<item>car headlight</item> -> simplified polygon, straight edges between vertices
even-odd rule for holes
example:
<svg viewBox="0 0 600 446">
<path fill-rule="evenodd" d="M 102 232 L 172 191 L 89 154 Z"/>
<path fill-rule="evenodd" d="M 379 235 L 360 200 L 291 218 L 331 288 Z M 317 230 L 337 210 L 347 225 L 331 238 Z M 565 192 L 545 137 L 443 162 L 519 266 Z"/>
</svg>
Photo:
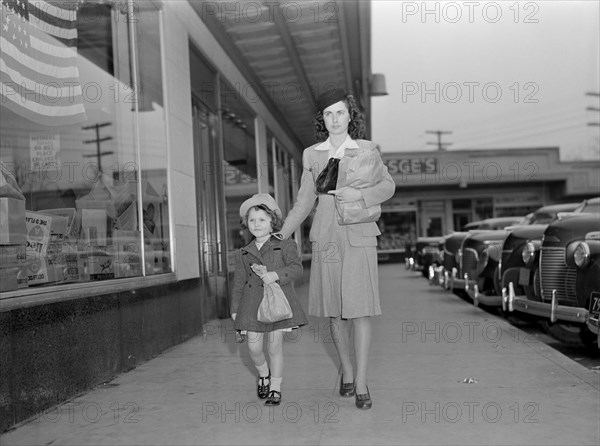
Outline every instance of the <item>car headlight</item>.
<svg viewBox="0 0 600 446">
<path fill-rule="evenodd" d="M 534 244 L 535 243 L 529 242 L 523 247 L 522 254 L 522 259 L 525 265 L 530 267 L 533 263 L 535 259 L 536 255 L 536 248 Z"/>
<path fill-rule="evenodd" d="M 488 247 L 487 250 L 489 257 L 495 261 L 498 262 L 500 261 L 502 254 L 502 245 L 500 244 L 493 244 Z"/>
<path fill-rule="evenodd" d="M 590 262 L 590 249 L 588 244 L 584 242 L 577 243 L 578 244 L 573 252 L 573 258 L 575 263 L 577 267 L 582 268 L 586 267 Z"/>
<path fill-rule="evenodd" d="M 489 261 L 490 255 L 489 257 L 488 249 L 484 249 L 481 253 L 478 260 L 477 269 L 477 273 L 478 275 L 482 273 L 486 267 Z"/>
</svg>

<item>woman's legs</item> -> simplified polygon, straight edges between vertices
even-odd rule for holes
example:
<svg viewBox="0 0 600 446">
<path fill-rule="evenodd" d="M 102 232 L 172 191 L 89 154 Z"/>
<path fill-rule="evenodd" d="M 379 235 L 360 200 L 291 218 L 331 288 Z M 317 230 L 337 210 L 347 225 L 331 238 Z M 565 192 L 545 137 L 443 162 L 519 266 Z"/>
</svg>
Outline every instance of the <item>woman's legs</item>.
<svg viewBox="0 0 600 446">
<path fill-rule="evenodd" d="M 354 377 L 352 362 L 350 356 L 350 334 L 352 326 L 351 320 L 342 319 L 341 317 L 330 317 L 330 328 L 333 340 L 339 356 L 342 368 L 344 383 L 353 383 Z"/>
<path fill-rule="evenodd" d="M 354 347 L 356 359 L 356 373 L 355 377 L 356 389 L 357 394 L 367 394 L 367 371 L 369 350 L 371 339 L 371 318 L 367 316 L 353 319 L 354 333 Z"/>
</svg>

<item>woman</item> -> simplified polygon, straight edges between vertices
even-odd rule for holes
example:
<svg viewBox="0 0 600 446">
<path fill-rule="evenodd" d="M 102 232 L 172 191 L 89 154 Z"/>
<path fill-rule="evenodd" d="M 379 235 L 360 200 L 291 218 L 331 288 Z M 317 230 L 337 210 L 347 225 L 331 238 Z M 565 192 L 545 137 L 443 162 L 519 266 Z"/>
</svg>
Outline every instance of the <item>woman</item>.
<svg viewBox="0 0 600 446">
<path fill-rule="evenodd" d="M 341 204 L 359 201 L 366 208 L 379 204 L 392 197 L 395 191 L 395 184 L 382 162 L 374 143 L 360 139 L 364 133 L 364 121 L 354 98 L 341 89 L 325 91 L 318 99 L 315 124 L 318 143 L 304 150 L 303 157 L 303 172 L 297 200 L 285 221 L 280 233 L 285 238 L 289 237 L 309 215 L 316 201 L 317 205 L 309 236 L 312 246 L 312 258 L 309 291 L 309 314 L 321 317 L 329 317 L 332 336 L 341 362 L 340 396 L 349 397 L 355 396 L 355 405 L 361 409 L 369 409 L 372 405 L 367 385 L 367 368 L 369 348 L 371 339 L 371 317 L 381 314 L 378 286 L 376 239 L 380 232 L 375 222 L 340 225 L 334 199 Z M 346 153 L 347 148 L 355 155 L 368 152 L 370 161 L 375 159 L 382 174 L 378 183 L 362 188 L 340 187 L 346 174 L 344 163 L 339 164 L 338 187 L 326 193 L 316 193 L 316 180 L 332 158 L 341 159 Z M 355 371 L 350 358 L 350 336 L 352 325 L 354 329 Z"/>
</svg>

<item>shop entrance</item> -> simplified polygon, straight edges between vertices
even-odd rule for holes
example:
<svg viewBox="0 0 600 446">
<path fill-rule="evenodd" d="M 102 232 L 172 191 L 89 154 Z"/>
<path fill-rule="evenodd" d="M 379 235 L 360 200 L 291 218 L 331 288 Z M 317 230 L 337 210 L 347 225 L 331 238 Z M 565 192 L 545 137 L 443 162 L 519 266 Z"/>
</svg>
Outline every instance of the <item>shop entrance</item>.
<svg viewBox="0 0 600 446">
<path fill-rule="evenodd" d="M 197 223 L 200 259 L 200 270 L 202 281 L 203 316 L 204 322 L 216 318 L 226 318 L 229 313 L 227 292 L 226 265 L 221 234 L 222 216 L 223 210 L 219 203 L 218 197 L 222 196 L 221 188 L 222 172 L 221 165 L 217 156 L 218 150 L 216 137 L 217 133 L 217 116 L 213 113 L 196 98 L 192 98 L 192 108 L 195 166 Z"/>
<path fill-rule="evenodd" d="M 446 230 L 444 201 L 438 200 L 433 201 L 423 201 L 421 204 L 421 213 L 422 217 L 421 222 L 421 235 L 429 237 L 441 236 L 445 234 Z"/>
</svg>

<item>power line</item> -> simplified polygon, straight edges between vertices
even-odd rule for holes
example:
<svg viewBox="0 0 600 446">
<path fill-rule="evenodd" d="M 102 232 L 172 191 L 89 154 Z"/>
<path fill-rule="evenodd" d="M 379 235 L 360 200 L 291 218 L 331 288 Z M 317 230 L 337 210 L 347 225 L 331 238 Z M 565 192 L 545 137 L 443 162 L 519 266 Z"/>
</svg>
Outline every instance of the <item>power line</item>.
<svg viewBox="0 0 600 446">
<path fill-rule="evenodd" d="M 100 138 L 99 132 L 100 128 L 111 125 L 111 122 L 99 123 L 92 125 L 82 127 L 83 130 L 88 130 L 92 129 L 95 130 L 96 138 L 91 140 L 85 140 L 83 144 L 96 143 L 96 154 L 84 154 L 83 157 L 97 157 L 97 164 L 99 173 L 102 174 L 103 170 L 102 168 L 101 157 L 106 155 L 113 154 L 113 151 L 101 151 L 101 143 L 112 139 L 112 137 L 108 136 Z"/>
<path fill-rule="evenodd" d="M 600 93 L 596 92 L 586 92 L 586 96 L 594 96 L 600 98 Z M 586 111 L 593 111 L 600 112 L 600 109 L 597 107 L 588 107 L 587 106 Z M 600 122 L 598 121 L 593 121 L 586 124 L 589 126 L 600 126 Z"/>
<path fill-rule="evenodd" d="M 446 150 L 446 146 L 453 144 L 451 143 L 442 143 L 441 140 L 441 135 L 444 134 L 450 134 L 453 132 L 447 131 L 435 130 L 437 131 L 427 131 L 424 133 L 432 134 L 436 134 L 437 136 L 437 143 L 431 142 L 429 142 L 426 144 L 437 145 L 439 151 L 443 151 Z"/>
</svg>

